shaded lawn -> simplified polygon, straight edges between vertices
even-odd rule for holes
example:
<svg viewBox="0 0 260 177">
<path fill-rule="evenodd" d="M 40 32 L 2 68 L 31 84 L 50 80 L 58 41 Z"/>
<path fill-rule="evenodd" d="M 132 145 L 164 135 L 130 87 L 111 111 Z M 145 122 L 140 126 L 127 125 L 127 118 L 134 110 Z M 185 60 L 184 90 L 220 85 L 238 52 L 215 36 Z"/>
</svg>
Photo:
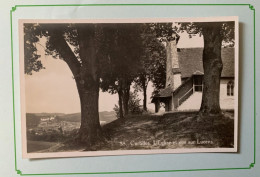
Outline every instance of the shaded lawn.
<svg viewBox="0 0 260 177">
<path fill-rule="evenodd" d="M 197 114 L 197 112 L 179 112 L 177 113 L 167 113 L 163 115 L 145 115 L 129 116 L 123 120 L 118 119 L 110 123 L 103 126 L 103 132 L 106 138 L 106 142 L 100 143 L 86 150 L 90 150 L 94 151 L 99 150 L 121 150 L 144 149 L 165 149 L 188 148 L 215 148 L 219 147 L 224 148 L 230 148 L 234 146 L 234 112 L 224 112 L 224 116 L 220 117 L 201 119 Z M 64 145 L 53 151 L 68 151 L 83 150 L 85 145 L 79 145 L 74 141 L 67 141 Z"/>
<path fill-rule="evenodd" d="M 233 113 L 226 112 L 223 117 L 217 117 L 213 119 L 201 119 L 197 116 L 197 112 L 182 112 L 178 113 L 168 113 L 162 116 L 149 115 L 143 116 L 134 116 L 128 117 L 125 121 L 119 120 L 113 122 L 105 126 L 104 127 L 104 131 L 110 140 L 107 146 L 106 150 L 115 149 L 164 149 L 187 148 L 194 148 L 198 147 L 203 148 L 226 147 L 233 147 L 234 143 L 234 126 Z"/>
<path fill-rule="evenodd" d="M 28 140 L 27 143 L 27 151 L 28 153 L 35 152 L 47 149 L 56 145 L 58 143 L 53 142 L 39 141 L 34 141 Z"/>
</svg>

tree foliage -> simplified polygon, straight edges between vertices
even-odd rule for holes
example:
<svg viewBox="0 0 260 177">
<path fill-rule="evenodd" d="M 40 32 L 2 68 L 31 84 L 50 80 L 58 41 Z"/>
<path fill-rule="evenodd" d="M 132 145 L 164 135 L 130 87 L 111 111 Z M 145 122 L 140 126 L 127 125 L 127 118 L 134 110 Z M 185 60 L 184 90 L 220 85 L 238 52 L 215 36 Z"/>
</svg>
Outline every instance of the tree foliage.
<svg viewBox="0 0 260 177">
<path fill-rule="evenodd" d="M 157 37 L 156 31 L 153 29 L 154 25 L 155 24 L 145 24 L 144 27 L 142 34 L 142 38 L 143 42 L 142 43 L 143 51 L 141 56 L 140 57 L 140 68 L 137 76 L 134 80 L 135 85 L 134 86 L 135 89 L 143 92 L 143 110 L 147 112 L 147 87 L 149 82 L 152 81 L 156 90 L 158 90 L 162 88 L 164 88 L 166 76 L 165 68 L 166 62 L 166 54 L 165 47 L 161 41 Z"/>
<path fill-rule="evenodd" d="M 24 67 L 24 72 L 27 74 L 31 75 L 32 73 L 32 71 L 38 72 L 40 70 L 44 68 L 40 60 L 40 56 L 41 57 L 37 52 L 36 43 L 39 42 L 39 38 L 37 37 L 40 33 L 39 27 L 37 25 L 33 24 L 25 24 L 24 27 L 24 56 L 25 60 Z"/>
<path fill-rule="evenodd" d="M 229 46 L 229 47 L 233 47 L 235 42 L 234 40 L 235 38 L 235 25 L 234 21 L 229 21 L 225 22 L 187 22 L 177 23 L 177 25 L 173 27 L 173 30 L 178 33 L 186 31 L 189 35 L 189 36 L 191 39 L 193 35 L 200 35 L 200 36 L 204 34 L 205 35 L 207 31 L 207 29 L 212 28 L 216 28 L 214 27 L 219 26 L 219 36 L 221 37 L 222 43 L 230 43 Z"/>
<path fill-rule="evenodd" d="M 166 59 L 165 48 L 161 41 L 163 37 L 166 38 L 166 34 L 163 33 L 164 36 L 158 39 L 155 29 L 156 25 L 154 24 L 148 23 L 146 24 L 115 24 L 108 29 L 111 39 L 108 38 L 106 43 L 109 44 L 107 51 L 108 58 L 107 63 L 103 63 L 104 66 L 101 78 L 101 87 L 102 91 L 107 91 L 112 94 L 118 93 L 119 97 L 119 108 L 122 118 L 128 111 L 128 102 L 130 94 L 130 86 L 134 80 L 135 83 L 135 88 L 144 93 L 143 109 L 147 111 L 146 104 L 146 90 L 149 81 L 153 81 L 156 89 L 160 89 L 165 83 L 165 67 Z M 162 29 L 163 24 L 159 25 Z M 162 78 L 158 77 L 162 76 Z"/>
<path fill-rule="evenodd" d="M 143 48 L 142 47 L 142 38 L 141 36 L 142 24 L 115 24 L 110 27 L 109 31 L 111 39 L 108 39 L 108 42 L 110 45 L 107 51 L 108 58 L 107 63 L 102 64 L 104 65 L 103 71 L 101 77 L 101 82 L 100 86 L 103 91 L 107 91 L 112 94 L 118 93 L 119 99 L 119 107 L 121 114 L 122 119 L 128 112 L 128 105 L 130 94 L 130 87 L 140 68 L 140 57 L 142 53 Z"/>
</svg>

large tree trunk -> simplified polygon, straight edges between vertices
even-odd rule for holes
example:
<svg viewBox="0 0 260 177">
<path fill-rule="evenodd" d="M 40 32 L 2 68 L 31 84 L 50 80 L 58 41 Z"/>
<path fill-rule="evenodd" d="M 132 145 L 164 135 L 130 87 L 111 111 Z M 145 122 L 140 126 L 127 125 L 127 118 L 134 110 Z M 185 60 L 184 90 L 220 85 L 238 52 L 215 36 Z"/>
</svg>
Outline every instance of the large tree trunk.
<svg viewBox="0 0 260 177">
<path fill-rule="evenodd" d="M 79 74 L 76 78 L 77 85 L 81 103 L 81 124 L 79 132 L 79 138 L 80 142 L 84 143 L 90 149 L 97 143 L 98 143 L 104 139 L 103 136 L 99 120 L 98 100 L 99 98 L 99 79 L 98 60 L 97 53 L 98 49 L 96 44 L 96 40 L 95 31 L 96 30 L 95 26 L 91 25 L 82 24 L 78 24 L 77 27 L 79 42 L 79 49 L 80 47 L 79 55 L 82 61 L 82 63 Z"/>
<path fill-rule="evenodd" d="M 81 62 L 78 60 L 71 48 L 68 44 L 64 37 L 64 32 L 66 28 L 63 24 L 60 24 L 59 27 L 53 28 L 53 25 L 47 24 L 49 25 L 44 25 L 48 31 L 49 38 L 48 41 L 51 46 L 53 46 L 59 55 L 68 65 L 74 76 L 76 83 L 80 99 L 81 105 L 81 124 L 78 138 L 79 142 L 85 144 L 88 149 L 92 148 L 94 144 L 104 139 L 103 137 L 101 128 L 99 120 L 98 101 L 99 97 L 99 76 L 98 59 L 97 55 L 98 51 L 98 48 L 96 44 L 96 27 L 93 25 L 81 24 L 77 24 L 76 27 L 78 34 L 79 55 Z"/>
<path fill-rule="evenodd" d="M 142 85 L 143 95 L 143 109 L 146 113 L 147 111 L 147 85 L 145 81 L 146 80 L 142 81 Z"/>
<path fill-rule="evenodd" d="M 214 23 L 214 25 L 212 24 L 208 24 L 203 27 L 204 46 L 203 55 L 203 66 L 204 70 L 203 89 L 202 101 L 200 111 L 200 115 L 205 116 L 214 116 L 221 115 L 220 102 L 219 104 L 220 84 L 220 79 L 223 66 L 221 56 L 222 37 L 221 36 L 221 23 Z"/>
<path fill-rule="evenodd" d="M 98 142 L 102 142 L 103 140 L 103 136 L 101 128 L 99 119 L 98 102 L 99 95 L 98 93 L 98 89 L 93 88 L 95 89 L 80 89 L 79 91 L 81 106 L 81 124 L 79 132 L 79 141 L 82 143 L 86 144 L 90 148 Z"/>
</svg>

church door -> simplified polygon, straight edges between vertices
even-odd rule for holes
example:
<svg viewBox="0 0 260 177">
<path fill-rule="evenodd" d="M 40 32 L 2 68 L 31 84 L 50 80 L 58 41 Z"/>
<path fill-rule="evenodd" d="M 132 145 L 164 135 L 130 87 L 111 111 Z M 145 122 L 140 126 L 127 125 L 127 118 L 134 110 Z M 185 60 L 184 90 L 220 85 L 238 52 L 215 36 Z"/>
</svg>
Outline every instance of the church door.
<svg viewBox="0 0 260 177">
<path fill-rule="evenodd" d="M 203 88 L 203 76 L 201 75 L 194 75 L 193 80 L 193 88 L 195 92 L 202 92 Z"/>
</svg>

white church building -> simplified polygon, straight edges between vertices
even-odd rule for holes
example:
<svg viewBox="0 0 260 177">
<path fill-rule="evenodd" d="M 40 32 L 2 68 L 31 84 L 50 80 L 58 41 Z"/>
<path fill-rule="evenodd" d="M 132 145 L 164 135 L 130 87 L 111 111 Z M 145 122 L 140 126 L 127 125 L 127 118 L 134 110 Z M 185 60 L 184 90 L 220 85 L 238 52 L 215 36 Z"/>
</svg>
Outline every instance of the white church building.
<svg viewBox="0 0 260 177">
<path fill-rule="evenodd" d="M 203 75 L 204 75 L 202 58 L 203 52 L 203 48 L 178 48 L 177 46 L 180 36 L 177 34 L 175 34 L 174 39 L 166 44 L 167 59 L 166 68 L 166 85 L 165 89 L 160 90 L 159 94 L 153 97 L 151 102 L 155 104 L 155 112 L 159 111 L 162 102 L 165 106 L 165 111 L 180 111 L 195 110 L 199 110 L 201 105 L 203 85 Z M 221 54 L 223 65 L 223 69 L 221 74 L 220 89 L 220 105 L 221 109 L 226 109 L 230 110 L 234 109 L 234 72 L 235 48 L 222 48 Z"/>
</svg>

